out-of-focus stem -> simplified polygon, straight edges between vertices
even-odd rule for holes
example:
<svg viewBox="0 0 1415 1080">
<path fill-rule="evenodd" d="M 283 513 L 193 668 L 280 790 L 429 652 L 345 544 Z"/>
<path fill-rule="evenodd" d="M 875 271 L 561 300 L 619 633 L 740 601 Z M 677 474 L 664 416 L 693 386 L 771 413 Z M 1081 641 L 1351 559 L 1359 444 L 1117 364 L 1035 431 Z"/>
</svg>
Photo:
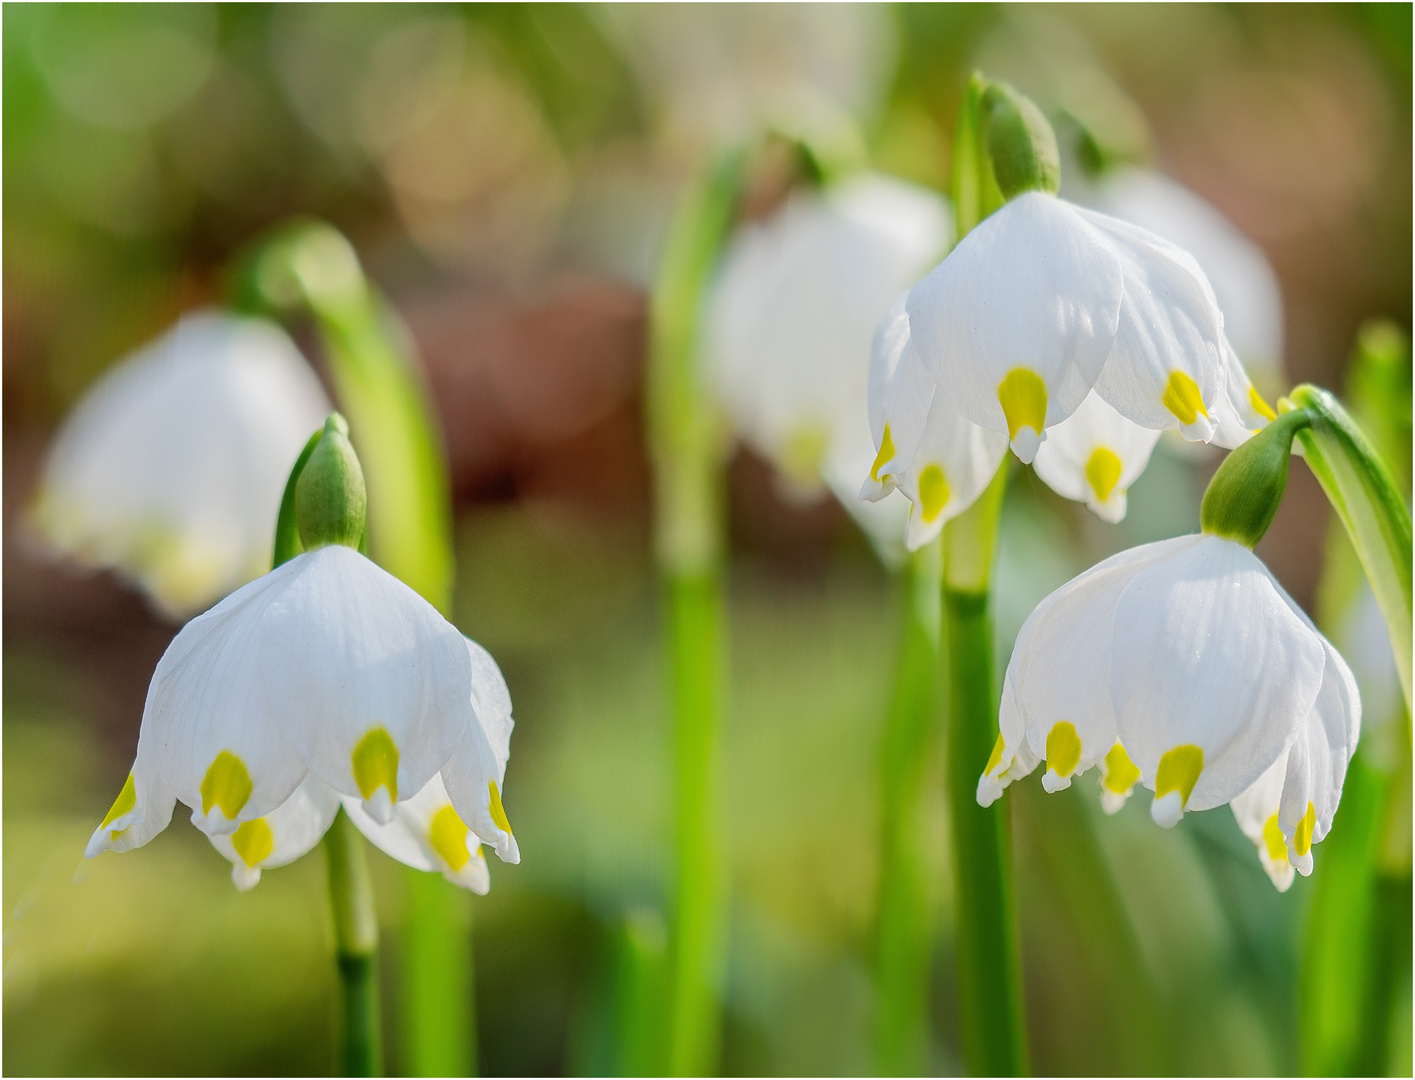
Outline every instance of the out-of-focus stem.
<svg viewBox="0 0 1415 1080">
<path fill-rule="evenodd" d="M 887 717 L 880 759 L 881 809 L 880 872 L 876 927 L 874 1048 L 877 1075 L 919 1075 L 927 1069 L 928 989 L 930 927 L 921 816 L 921 798 L 925 769 L 940 713 L 939 669 L 941 618 L 942 548 L 941 539 L 913 554 L 904 573 L 905 619 L 894 692 Z"/>
<path fill-rule="evenodd" d="M 382 1075 L 382 1044 L 379 1006 L 378 929 L 363 839 L 342 809 L 324 838 L 335 937 L 336 957 L 341 987 L 340 1075 L 369 1077 Z"/>
<path fill-rule="evenodd" d="M 403 929 L 402 962 L 413 975 L 403 981 L 401 1048 L 405 1075 L 422 1077 L 476 1075 L 477 1037 L 472 939 L 472 912 L 467 893 L 434 873 L 409 871 L 405 878 L 408 907 Z"/>
<path fill-rule="evenodd" d="M 655 546 L 666 595 L 667 657 L 673 715 L 675 863 L 667 1010 L 667 1071 L 679 1075 L 702 1075 L 715 1069 L 718 1022 L 716 982 L 724 885 L 717 839 L 717 747 L 721 708 L 723 644 L 721 580 L 722 517 L 722 465 L 726 430 L 702 376 L 698 346 L 700 301 L 735 212 L 742 175 L 741 157 L 729 156 L 684 196 L 674 217 L 652 297 L 646 422 L 655 475 Z"/>
<path fill-rule="evenodd" d="M 1007 469 L 1006 460 L 985 492 L 969 510 L 948 523 L 944 531 L 944 636 L 950 682 L 947 779 L 955 855 L 956 939 L 961 1040 L 968 1073 L 978 1076 L 1025 1074 L 1027 1063 L 1016 912 L 1011 861 L 1009 800 L 999 800 L 986 810 L 976 803 L 976 787 L 998 734 L 998 702 L 994 684 L 990 580 Z"/>
</svg>

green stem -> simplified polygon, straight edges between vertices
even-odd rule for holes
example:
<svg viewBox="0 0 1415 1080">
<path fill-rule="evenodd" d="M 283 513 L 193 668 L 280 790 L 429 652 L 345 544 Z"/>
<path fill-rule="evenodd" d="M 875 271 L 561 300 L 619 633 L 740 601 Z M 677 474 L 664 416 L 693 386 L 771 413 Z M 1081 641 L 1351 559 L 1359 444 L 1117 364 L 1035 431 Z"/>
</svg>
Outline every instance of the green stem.
<svg viewBox="0 0 1415 1080">
<path fill-rule="evenodd" d="M 476 1016 L 471 1006 L 475 999 L 472 939 L 472 910 L 469 895 L 437 874 L 406 868 L 404 873 L 409 907 L 403 930 L 402 962 L 417 976 L 406 979 L 403 989 L 402 1026 L 403 1071 L 409 1076 L 424 1077 L 476 1075 L 477 1049 Z"/>
<path fill-rule="evenodd" d="M 938 666 L 941 614 L 942 540 L 915 552 L 903 577 L 906 594 L 905 622 L 895 686 L 886 723 L 880 758 L 881 810 L 880 871 L 876 934 L 876 1000 L 874 1030 L 876 1075 L 919 1075 L 927 1066 L 928 1020 L 929 926 L 925 856 L 922 847 L 921 799 L 926 765 L 941 705 Z"/>
<path fill-rule="evenodd" d="M 1411 704 L 1412 625 L 1412 537 L 1410 513 L 1386 465 L 1358 427 L 1330 392 L 1305 384 L 1288 395 L 1292 404 L 1312 414 L 1311 426 L 1297 435 L 1308 463 L 1352 541 L 1386 623 L 1408 711 Z"/>
<path fill-rule="evenodd" d="M 682 199 L 670 228 L 652 298 L 646 420 L 655 476 L 655 547 L 666 593 L 668 667 L 673 711 L 675 867 L 667 1012 L 667 1069 L 678 1076 L 711 1073 L 715 1067 L 718 1021 L 716 981 L 723 887 L 716 833 L 717 744 L 721 705 L 722 634 L 721 555 L 723 529 L 722 464 L 726 444 L 725 425 L 705 384 L 698 350 L 700 301 L 734 217 L 743 175 L 742 156 L 729 155 Z"/>
<path fill-rule="evenodd" d="M 341 809 L 323 840 L 326 855 L 338 970 L 341 984 L 341 1006 L 340 1075 L 369 1077 L 382 1075 L 382 1047 L 378 980 L 378 931 L 370 877 L 365 857 L 363 837 Z"/>
<path fill-rule="evenodd" d="M 954 840 L 956 905 L 956 940 L 961 1038 L 966 1066 L 971 1075 L 1023 1075 L 1027 1069 L 1019 948 L 1010 851 L 1010 802 L 1002 799 L 986 810 L 976 803 L 976 787 L 998 735 L 998 701 L 995 689 L 990 581 L 1008 462 L 973 506 L 944 528 L 944 634 L 950 680 L 947 788 Z"/>
<path fill-rule="evenodd" d="M 675 836 L 677 852 L 669 1020 L 669 1071 L 675 1075 L 698 1075 L 713 1072 L 718 1020 L 714 980 L 719 941 L 722 880 L 716 825 L 717 748 L 719 728 L 722 600 L 717 572 L 709 571 L 694 575 L 675 575 L 668 581 L 668 611 L 675 724 Z"/>
</svg>

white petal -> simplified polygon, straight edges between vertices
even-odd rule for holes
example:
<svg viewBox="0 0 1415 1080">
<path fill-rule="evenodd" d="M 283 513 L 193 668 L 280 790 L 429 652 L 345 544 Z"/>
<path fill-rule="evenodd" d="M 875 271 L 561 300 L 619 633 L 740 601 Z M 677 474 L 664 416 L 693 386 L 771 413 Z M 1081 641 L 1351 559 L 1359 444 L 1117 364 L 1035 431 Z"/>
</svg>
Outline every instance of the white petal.
<svg viewBox="0 0 1415 1080">
<path fill-rule="evenodd" d="M 295 568 L 288 589 L 262 613 L 260 648 L 261 675 L 271 712 L 278 716 L 284 737 L 317 775 L 342 795 L 370 799 L 387 783 L 387 754 L 365 756 L 373 746 L 396 752 L 396 791 L 388 792 L 390 802 L 422 788 L 443 765 L 473 725 L 470 700 L 471 666 L 463 636 L 414 591 L 353 550 L 335 544 L 300 556 L 285 565 Z M 383 762 L 356 776 L 353 759 L 357 751 L 364 762 Z"/>
<path fill-rule="evenodd" d="M 501 802 L 506 767 L 509 757 L 509 740 L 513 726 L 509 691 L 494 660 L 482 647 L 468 638 L 463 638 L 474 674 L 471 699 L 475 709 L 475 722 L 469 725 L 467 736 L 442 772 L 442 778 L 451 801 L 463 819 L 483 842 L 492 845 L 501 860 L 512 863 L 519 863 L 519 850 Z"/>
<path fill-rule="evenodd" d="M 1119 322 L 1124 288 L 1121 264 L 1108 237 L 1082 217 L 1077 208 L 1045 194 L 1031 193 L 1012 200 L 965 236 L 945 261 L 910 291 L 908 307 L 913 344 L 940 387 L 947 387 L 955 407 L 969 420 L 994 431 L 1008 431 L 1008 422 L 998 398 L 1000 383 L 1017 367 L 1039 376 L 1047 393 L 1045 425 L 1058 423 L 1080 405 L 1111 353 Z"/>
<path fill-rule="evenodd" d="M 1255 844 L 1261 864 L 1279 891 L 1287 891 L 1294 878 L 1294 869 L 1288 860 L 1286 843 L 1277 820 L 1283 784 L 1288 762 L 1288 754 L 1284 753 L 1262 774 L 1256 782 L 1232 801 L 1230 805 L 1241 830 Z"/>
<path fill-rule="evenodd" d="M 234 833 L 209 835 L 212 845 L 232 863 L 233 882 L 244 891 L 259 882 L 261 869 L 285 865 L 305 855 L 320 841 L 331 825 L 339 807 L 338 795 L 314 776 L 308 776 L 285 802 L 263 818 L 247 821 Z"/>
<path fill-rule="evenodd" d="M 1122 416 L 1093 391 L 1070 417 L 1049 429 L 1033 463 L 1037 475 L 1061 496 L 1084 503 L 1102 519 L 1114 523 L 1124 517 L 1127 491 L 1143 471 L 1160 436 L 1160 431 L 1141 427 Z"/>
<path fill-rule="evenodd" d="M 279 714 L 270 709 L 263 682 L 267 667 L 262 619 L 271 605 L 279 604 L 299 577 L 303 556 L 248 584 L 181 629 L 157 665 L 148 690 L 139 739 L 135 776 L 153 775 L 193 811 L 193 824 L 207 832 L 230 832 L 238 823 L 267 815 L 288 799 L 305 775 L 306 766 L 282 736 L 289 730 Z"/>
<path fill-rule="evenodd" d="M 913 505 L 906 540 L 908 550 L 916 550 L 937 536 L 945 523 L 969 508 L 991 481 L 1007 452 L 1008 441 L 1005 433 L 988 430 L 968 421 L 950 407 L 943 394 L 934 394 L 921 435 L 909 459 L 896 456 L 895 461 L 901 464 L 893 478 L 898 488 Z"/>
<path fill-rule="evenodd" d="M 1232 449 L 1240 445 L 1265 426 L 1274 416 L 1273 411 L 1256 391 L 1233 347 L 1225 337 L 1222 345 L 1225 364 L 1225 390 L 1216 410 L 1217 427 L 1212 441 L 1223 448 Z"/>
<path fill-rule="evenodd" d="M 1260 248 L 1240 232 L 1217 208 L 1174 180 L 1156 173 L 1124 167 L 1108 172 L 1099 187 L 1085 200 L 1100 210 L 1151 231 L 1189 252 L 1207 275 L 1224 318 L 1225 333 L 1245 362 L 1272 375 L 1268 382 L 1280 382 L 1282 352 L 1282 299 L 1277 277 Z"/>
<path fill-rule="evenodd" d="M 1349 761 L 1354 754 L 1360 728 L 1361 704 L 1353 676 L 1339 654 L 1323 639 L 1327 659 L 1320 693 L 1291 748 L 1281 796 L 1279 823 L 1287 844 L 1289 862 L 1304 876 L 1312 871 L 1311 846 L 1325 838 L 1330 829 L 1338 805 Z"/>
<path fill-rule="evenodd" d="M 882 424 L 874 438 L 876 457 L 860 490 L 860 497 L 872 501 L 882 498 L 897 486 L 899 475 L 909 464 L 924 436 L 936 392 L 934 383 L 907 336 L 907 316 L 897 310 L 881 327 L 872 356 L 871 387 L 880 386 L 885 402 L 882 410 L 870 409 L 882 415 Z M 901 319 L 905 330 L 900 334 Z"/>
<path fill-rule="evenodd" d="M 486 735 L 487 741 L 497 765 L 497 785 L 503 784 L 510 751 L 509 744 L 514 726 L 510 693 L 499 667 L 488 651 L 471 639 L 464 636 L 472 671 L 471 695 L 476 717 Z"/>
<path fill-rule="evenodd" d="M 109 813 L 92 835 L 85 849 L 85 857 L 92 858 L 107 850 L 122 852 L 144 845 L 169 825 L 175 805 L 175 797 L 150 768 L 140 770 L 135 766 Z M 128 783 L 133 785 L 131 805 L 127 801 Z"/>
<path fill-rule="evenodd" d="M 1152 791 L 1162 756 L 1177 747 L 1192 746 L 1202 751 L 1202 766 L 1184 808 L 1197 811 L 1228 802 L 1250 786 L 1296 738 L 1298 725 L 1316 702 L 1324 665 L 1323 641 L 1297 616 L 1269 571 L 1246 547 L 1213 536 L 1199 536 L 1161 542 L 1170 556 L 1144 567 L 1124 590 L 1117 607 L 1111 647 L 1110 688 L 1121 740 Z"/>
<path fill-rule="evenodd" d="M 1007 746 L 1026 747 L 1032 760 L 1048 760 L 1044 787 L 1050 792 L 1069 786 L 1070 780 L 1105 760 L 1117 744 L 1118 732 L 1109 691 L 1110 640 L 1122 591 L 1142 569 L 1168 556 L 1170 548 L 1148 544 L 1116 555 L 1055 590 L 1036 607 L 1019 633 L 1007 670 L 1000 724 Z M 1128 794 L 1132 779 L 1113 792 L 1119 798 Z"/>
<path fill-rule="evenodd" d="M 1223 318 L 1207 279 L 1191 255 L 1149 231 L 1096 212 L 1077 209 L 1088 222 L 1106 234 L 1124 269 L 1124 297 L 1114 346 L 1094 384 L 1096 391 L 1122 414 L 1142 426 L 1159 429 L 1179 428 L 1190 441 L 1209 441 L 1214 431 L 1213 415 L 1225 386 L 1221 339 Z M 1188 379 L 1188 385 L 1197 389 L 1200 401 L 1174 402 L 1174 379 Z"/>
<path fill-rule="evenodd" d="M 391 857 L 417 869 L 440 873 L 450 881 L 483 896 L 489 889 L 489 874 L 479 839 L 465 824 L 452 806 L 439 773 L 412 798 L 396 804 L 389 822 L 382 824 L 375 822 L 356 799 L 344 799 L 344 806 L 351 819 L 370 841 Z"/>
<path fill-rule="evenodd" d="M 901 566 L 906 553 L 904 542 L 910 511 L 909 501 L 897 493 L 875 500 L 861 499 L 858 494 L 863 483 L 869 483 L 868 476 L 876 454 L 862 425 L 851 440 L 842 439 L 827 457 L 822 466 L 822 475 L 827 485 L 858 526 L 865 534 L 884 564 L 890 567 Z"/>
<path fill-rule="evenodd" d="M 185 316 L 171 332 L 118 363 L 89 389 L 63 424 L 48 453 L 32 514 L 33 522 L 55 548 L 87 565 L 116 568 L 134 578 L 159 608 L 177 617 L 199 610 L 268 569 L 275 521 L 287 475 L 303 444 L 331 409 L 325 394 L 296 347 L 279 327 L 266 321 L 202 312 Z"/>
</svg>

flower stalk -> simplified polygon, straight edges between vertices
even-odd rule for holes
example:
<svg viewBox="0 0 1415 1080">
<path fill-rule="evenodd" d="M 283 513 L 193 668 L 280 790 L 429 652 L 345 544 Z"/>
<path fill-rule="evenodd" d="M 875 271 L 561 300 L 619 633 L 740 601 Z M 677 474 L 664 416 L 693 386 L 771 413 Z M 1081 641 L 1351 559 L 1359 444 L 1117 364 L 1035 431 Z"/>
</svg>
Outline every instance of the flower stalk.
<svg viewBox="0 0 1415 1080">
<path fill-rule="evenodd" d="M 326 352 L 341 407 L 353 421 L 354 441 L 367 476 L 368 516 L 360 549 L 420 594 L 445 616 L 451 615 L 454 563 L 451 536 L 450 486 L 439 427 L 405 326 L 364 274 L 352 246 L 326 223 L 304 220 L 276 232 L 256 250 L 239 274 L 237 292 L 243 305 L 288 316 L 303 313 L 313 317 Z M 475 1007 L 469 901 L 445 881 L 423 881 L 424 872 L 409 869 L 406 882 L 410 898 L 407 933 L 409 947 L 401 968 L 405 971 L 404 1067 L 410 1075 L 472 1075 L 475 1070 Z M 290 540 L 277 532 L 277 565 L 282 545 Z"/>
<path fill-rule="evenodd" d="M 1028 1067 L 1020 973 L 1020 955 L 1011 862 L 1010 810 L 1002 807 L 980 808 L 974 796 L 977 775 L 984 770 L 997 735 L 998 702 L 995 687 L 990 583 L 1008 467 L 1005 459 L 993 479 L 969 509 L 947 523 L 943 532 L 943 635 L 948 686 L 947 791 L 953 837 L 960 1034 L 966 1068 L 971 1075 L 1024 1075 Z M 1005 202 L 994 172 L 992 154 L 1000 138 L 989 130 L 990 99 L 987 81 L 975 73 L 967 87 L 955 130 L 953 175 L 956 234 L 959 239 Z M 1008 126 L 1029 136 L 1034 128 L 1025 123 Z M 1031 155 L 1044 163 L 1046 152 Z"/>
<path fill-rule="evenodd" d="M 341 808 L 324 840 L 335 940 L 335 954 L 341 982 L 341 1025 L 339 1043 L 340 1075 L 364 1077 L 382 1076 L 382 1043 L 379 999 L 378 932 L 372 889 L 362 837 Z"/>
<path fill-rule="evenodd" d="M 702 1075 L 715 1070 L 718 1017 L 715 983 L 720 941 L 723 878 L 717 833 L 717 761 L 722 692 L 723 652 L 721 558 L 723 525 L 722 484 L 725 426 L 705 388 L 699 346 L 700 302 L 733 219 L 744 173 L 742 157 L 732 154 L 683 198 L 672 225 L 651 301 L 647 420 L 656 485 L 656 554 L 665 589 L 667 652 L 673 721 L 675 862 L 667 1007 L 667 1072 L 676 1075 Z"/>
<path fill-rule="evenodd" d="M 998 733 L 998 701 L 995 686 L 990 582 L 1007 471 L 1006 463 L 974 505 L 945 526 L 943 584 L 944 637 L 949 684 L 947 788 L 954 847 L 956 895 L 956 939 L 961 1037 L 965 1062 L 970 1075 L 1024 1075 L 1028 1069 L 1020 972 L 1020 955 L 1011 859 L 1010 810 L 998 804 L 984 809 L 975 800 L 976 779 L 985 769 Z"/>
<path fill-rule="evenodd" d="M 921 803 L 926 767 L 934 741 L 941 697 L 938 664 L 941 624 L 942 542 L 937 540 L 914 552 L 901 576 L 905 597 L 905 616 L 896 681 L 886 723 L 880 763 L 881 804 L 880 878 L 877 908 L 875 1044 L 876 1075 L 918 1075 L 927 1069 L 929 940 L 931 928 L 928 908 L 927 863 L 923 850 Z"/>
</svg>

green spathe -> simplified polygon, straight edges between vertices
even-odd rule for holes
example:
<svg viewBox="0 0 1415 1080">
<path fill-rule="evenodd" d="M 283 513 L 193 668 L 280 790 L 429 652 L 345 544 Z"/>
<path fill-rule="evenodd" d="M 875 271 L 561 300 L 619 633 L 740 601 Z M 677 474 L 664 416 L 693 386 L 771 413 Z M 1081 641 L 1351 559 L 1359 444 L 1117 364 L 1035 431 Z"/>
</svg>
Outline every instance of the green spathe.
<svg viewBox="0 0 1415 1080">
<path fill-rule="evenodd" d="M 1203 497 L 1201 508 L 1201 525 L 1204 532 L 1238 542 L 1251 550 L 1267 531 L 1280 505 L 1287 481 L 1293 436 L 1311 424 L 1311 415 L 1302 409 L 1285 413 L 1227 456 L 1213 477 Z"/>
<path fill-rule="evenodd" d="M 358 549 L 363 534 L 367 501 L 363 472 L 348 436 L 348 427 L 342 416 L 333 412 L 327 420 L 320 438 L 299 475 L 295 493 L 295 514 L 300 539 L 305 551 L 331 544 L 341 544 Z"/>
<path fill-rule="evenodd" d="M 1005 82 L 988 82 L 981 101 L 986 127 L 986 144 L 996 182 L 1004 198 L 1009 200 L 1030 190 L 1056 194 L 1060 185 L 1060 157 L 1054 131 L 1038 107 Z"/>
</svg>

